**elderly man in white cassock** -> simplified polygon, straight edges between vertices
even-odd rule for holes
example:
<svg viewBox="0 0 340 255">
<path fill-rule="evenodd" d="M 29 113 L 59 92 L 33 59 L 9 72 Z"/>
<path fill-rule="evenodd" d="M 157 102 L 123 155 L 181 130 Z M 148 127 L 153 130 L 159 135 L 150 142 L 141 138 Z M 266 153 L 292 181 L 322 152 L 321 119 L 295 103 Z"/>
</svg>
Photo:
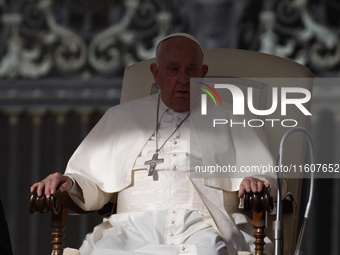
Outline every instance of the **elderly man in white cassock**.
<svg viewBox="0 0 340 255">
<path fill-rule="evenodd" d="M 105 254 L 133 255 L 156 254 L 195 254 L 202 255 L 225 254 L 234 255 L 239 251 L 249 250 L 254 239 L 244 230 L 248 227 L 246 216 L 237 213 L 239 199 L 247 192 L 260 192 L 265 187 L 275 186 L 275 180 L 268 175 L 263 178 L 257 176 L 241 179 L 215 178 L 190 178 L 190 160 L 196 160 L 199 164 L 212 163 L 216 160 L 226 164 L 240 165 L 251 162 L 255 164 L 272 164 L 273 160 L 260 129 L 237 128 L 207 139 L 190 130 L 190 78 L 205 77 L 209 67 L 203 64 L 203 51 L 199 42 L 191 35 L 180 33 L 168 36 L 159 43 L 156 50 L 156 63 L 151 64 L 150 69 L 161 90 L 160 95 L 153 95 L 110 108 L 77 149 L 69 161 L 64 175 L 57 173 L 51 174 L 42 181 L 32 185 L 31 192 L 36 192 L 40 196 L 44 193 L 48 199 L 57 189 L 68 192 L 76 204 L 85 210 L 97 210 L 112 199 L 113 194 L 117 194 L 117 212 L 106 221 L 94 228 L 93 232 L 87 235 L 80 249 L 80 254 L 100 255 Z M 212 150 L 218 143 L 233 144 L 218 154 Z M 190 143 L 195 145 L 195 150 L 190 152 Z M 223 148 L 223 144 L 216 147 Z"/>
</svg>

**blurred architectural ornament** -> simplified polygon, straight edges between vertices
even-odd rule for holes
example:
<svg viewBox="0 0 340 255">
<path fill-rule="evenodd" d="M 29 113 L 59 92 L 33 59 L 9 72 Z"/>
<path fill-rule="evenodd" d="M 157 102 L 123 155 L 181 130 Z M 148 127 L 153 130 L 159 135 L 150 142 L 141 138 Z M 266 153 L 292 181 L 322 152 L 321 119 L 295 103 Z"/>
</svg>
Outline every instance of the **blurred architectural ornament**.
<svg viewBox="0 0 340 255">
<path fill-rule="evenodd" d="M 325 26 L 317 23 L 310 15 L 307 10 L 307 4 L 306 0 L 295 0 L 295 4 L 296 8 L 300 11 L 302 18 L 303 22 L 305 25 L 305 29 L 297 33 L 297 38 L 303 41 L 311 40 L 313 38 L 317 39 L 312 43 L 310 49 L 310 60 L 313 65 L 319 68 L 325 69 L 335 67 L 340 61 L 340 44 L 339 37 L 331 30 Z M 326 52 L 323 55 L 322 52 Z"/>
<path fill-rule="evenodd" d="M 34 62 L 39 58 L 40 54 L 40 48 L 36 43 L 33 48 L 30 50 L 23 48 L 24 40 L 19 33 L 19 26 L 21 22 L 22 18 L 19 14 L 8 14 L 2 16 L 2 23 L 10 27 L 10 36 L 6 42 L 7 50 L 5 54 L 2 58 L 0 62 L 0 77 L 13 78 L 19 77 L 36 78 L 43 75 L 46 75 L 52 66 L 52 62 L 48 55 L 43 58 L 38 64 Z"/>
<path fill-rule="evenodd" d="M 122 18 L 120 22 L 106 29 L 102 32 L 95 36 L 92 40 L 89 45 L 89 61 L 92 66 L 99 72 L 106 73 L 112 72 L 120 67 L 122 50 L 121 52 L 118 47 L 112 46 L 120 42 L 131 46 L 136 39 L 136 33 L 128 29 L 139 5 L 139 1 L 133 0 L 128 0 L 124 2 L 126 10 L 125 16 Z"/>
<path fill-rule="evenodd" d="M 259 37 L 260 43 L 259 51 L 272 54 L 291 59 L 304 65 L 308 65 L 318 70 L 322 70 L 334 68 L 340 63 L 340 46 L 339 35 L 324 24 L 317 22 L 310 12 L 307 0 L 282 0 L 278 2 L 274 10 L 274 5 L 267 4 L 268 9 L 263 10 L 260 14 L 260 25 L 263 31 Z M 278 25 L 281 19 L 282 24 Z"/>
<path fill-rule="evenodd" d="M 83 2 L 72 1 L 71 5 L 66 1 L 56 2 L 49 0 L 0 2 L 2 8 L 7 5 L 18 12 L 11 14 L 0 14 L 3 28 L 10 28 L 11 33 L 3 36 L 3 43 L 7 46 L 0 57 L 0 78 L 38 78 L 51 75 L 55 72 L 67 74 L 82 72 L 81 76 L 85 79 L 90 79 L 93 72 L 100 74 L 113 76 L 123 70 L 125 66 L 147 58 L 153 57 L 155 47 L 161 38 L 167 34 L 170 26 L 171 14 L 163 10 L 161 1 L 124 0 L 118 3 L 100 1 L 96 3 L 87 1 Z M 89 38 L 80 31 L 72 27 L 74 20 L 73 15 L 83 11 L 84 5 L 86 10 L 83 14 L 84 18 L 80 21 L 86 24 L 90 34 Z M 119 22 L 101 22 L 99 29 L 93 18 L 99 6 L 104 6 L 100 11 L 107 16 L 109 21 L 115 19 Z M 74 14 L 69 10 L 70 6 L 74 8 Z M 113 11 L 117 17 L 111 17 Z M 21 33 L 23 29 L 27 33 Z M 36 33 L 27 34 L 31 31 Z M 21 34 L 26 34 L 26 37 Z"/>
<path fill-rule="evenodd" d="M 136 47 L 137 51 L 137 55 L 139 59 L 147 59 L 155 56 L 155 53 L 156 47 L 161 40 L 166 36 L 169 30 L 171 22 L 171 14 L 167 12 L 161 12 L 157 14 L 156 19 L 158 24 L 159 30 L 159 32 L 157 36 L 153 38 L 152 43 L 153 46 L 150 49 L 146 49 L 144 45 L 142 43 L 138 42 Z"/>
<path fill-rule="evenodd" d="M 48 45 L 58 42 L 58 44 L 54 51 L 54 57 L 55 63 L 57 67 L 66 72 L 74 71 L 78 70 L 85 65 L 86 61 L 87 47 L 84 41 L 81 37 L 77 35 L 69 29 L 65 28 L 57 23 L 50 8 L 53 3 L 52 0 L 41 0 L 37 5 L 38 9 L 42 11 L 45 17 L 49 30 L 41 35 L 44 42 Z"/>
<path fill-rule="evenodd" d="M 261 51 L 293 60 L 308 66 L 317 74 L 337 75 L 340 62 L 340 49 L 339 32 L 333 24 L 329 24 L 330 19 L 336 19 L 340 6 L 335 0 L 266 0 L 260 1 L 214 0 L 210 1 L 200 0 L 195 1 L 127 0 L 113 1 L 99 0 L 95 1 L 87 0 L 36 0 L 0 1 L 0 78 L 8 79 L 55 77 L 77 77 L 86 82 L 96 77 L 120 77 L 125 66 L 154 56 L 155 48 L 160 39 L 170 32 L 189 32 L 196 36 L 205 48 L 227 47 Z M 336 13 L 329 13 L 332 7 Z"/>
</svg>

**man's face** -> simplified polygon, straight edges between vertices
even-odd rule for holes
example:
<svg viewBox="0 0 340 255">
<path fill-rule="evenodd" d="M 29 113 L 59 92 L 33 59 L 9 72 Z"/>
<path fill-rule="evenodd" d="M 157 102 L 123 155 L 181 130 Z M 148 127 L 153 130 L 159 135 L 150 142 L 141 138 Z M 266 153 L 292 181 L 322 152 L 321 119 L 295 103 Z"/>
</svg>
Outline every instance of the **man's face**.
<svg viewBox="0 0 340 255">
<path fill-rule="evenodd" d="M 161 92 L 161 99 L 167 106 L 175 111 L 180 112 L 185 111 L 190 109 L 190 78 L 195 78 L 204 77 L 209 67 L 202 65 L 203 57 L 198 45 L 189 39 L 181 37 L 174 37 L 162 42 L 159 46 L 157 52 L 157 63 L 150 66 L 150 68 L 154 76 L 155 82 L 160 86 Z"/>
</svg>

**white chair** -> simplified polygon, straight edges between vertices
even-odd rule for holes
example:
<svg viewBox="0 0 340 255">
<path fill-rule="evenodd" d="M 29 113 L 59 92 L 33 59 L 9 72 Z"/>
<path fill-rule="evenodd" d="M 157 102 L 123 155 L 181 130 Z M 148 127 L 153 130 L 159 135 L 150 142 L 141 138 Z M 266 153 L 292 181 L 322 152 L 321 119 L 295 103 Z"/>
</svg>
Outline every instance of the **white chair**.
<svg viewBox="0 0 340 255">
<path fill-rule="evenodd" d="M 258 52 L 234 49 L 206 49 L 204 52 L 204 63 L 210 67 L 206 77 L 225 77 L 246 78 L 264 81 L 269 81 L 275 78 L 275 84 L 270 84 L 266 89 L 270 92 L 273 86 L 277 87 L 282 86 L 299 87 L 307 89 L 312 92 L 313 80 L 314 75 L 308 68 L 295 62 L 279 57 Z M 154 91 L 153 85 L 154 80 L 149 68 L 154 59 L 148 59 L 125 68 L 121 98 L 121 103 L 149 95 Z M 298 219 L 300 206 L 299 202 L 300 198 L 302 181 L 301 177 L 287 180 L 288 193 L 289 191 L 295 199 L 295 204 L 294 213 L 284 215 L 284 254 L 292 254 L 294 250 L 297 237 Z M 306 143 L 306 138 L 301 134 L 295 134 L 287 140 L 284 152 L 284 165 L 293 165 L 297 166 L 303 164 L 305 159 Z M 277 124 L 275 128 L 265 127 L 264 130 L 272 153 L 275 158 L 278 155 L 281 138 L 288 129 Z M 309 117 L 303 114 L 297 108 L 289 108 L 284 119 L 293 119 L 297 121 L 301 127 L 308 128 Z M 272 240 L 272 222 L 275 218 L 270 214 L 268 221 L 268 225 L 266 233 Z M 271 93 L 268 93 L 267 98 L 257 98 L 257 104 L 261 100 L 266 100 L 266 104 L 270 105 L 272 101 Z M 273 119 L 282 119 L 281 113 L 278 110 L 269 116 Z M 311 100 L 304 105 L 310 112 L 311 104 Z"/>
<path fill-rule="evenodd" d="M 309 69 L 295 62 L 275 56 L 257 52 L 243 50 L 229 49 L 208 49 L 204 51 L 204 63 L 209 66 L 207 77 L 230 77 L 255 79 L 264 78 L 282 78 L 289 79 L 289 83 L 285 82 L 281 84 L 269 84 L 265 89 L 271 92 L 271 87 L 289 86 L 294 87 L 301 87 L 312 91 L 313 75 Z M 156 92 L 153 87 L 154 80 L 149 68 L 154 59 L 149 59 L 126 67 L 123 80 L 121 99 L 121 103 L 146 96 Z M 292 254 L 295 246 L 297 235 L 298 218 L 300 206 L 299 204 L 300 198 L 302 179 L 287 179 L 288 190 L 296 200 L 294 213 L 284 215 L 284 254 Z M 294 134 L 288 141 L 284 151 L 285 155 L 284 164 L 288 164 L 299 165 L 304 163 L 305 155 L 306 140 L 304 136 L 300 134 Z M 278 125 L 274 128 L 264 128 L 272 154 L 276 157 L 278 154 L 280 141 L 287 128 Z M 303 114 L 297 109 L 290 107 L 284 119 L 294 119 L 303 127 L 308 128 L 308 117 Z M 270 92 L 266 98 L 257 96 L 257 103 L 261 103 L 260 100 L 264 100 L 267 105 L 270 105 L 272 100 Z M 272 239 L 271 223 L 274 218 L 270 215 L 266 234 Z M 60 254 L 60 236 L 56 242 L 54 254 Z M 282 119 L 279 111 L 275 111 L 269 118 Z M 57 224 L 56 229 L 62 229 L 63 219 L 59 218 Z M 311 101 L 304 105 L 309 111 L 311 106 Z M 31 201 L 31 208 L 35 208 L 35 197 Z M 238 201 L 235 193 L 233 198 L 236 202 L 230 207 L 235 207 L 235 203 Z M 65 216 L 65 211 L 58 214 Z M 33 212 L 40 209 L 36 208 L 31 210 Z M 230 210 L 235 210 L 235 208 L 230 208 Z M 82 211 L 73 210 L 77 212 Z"/>
</svg>

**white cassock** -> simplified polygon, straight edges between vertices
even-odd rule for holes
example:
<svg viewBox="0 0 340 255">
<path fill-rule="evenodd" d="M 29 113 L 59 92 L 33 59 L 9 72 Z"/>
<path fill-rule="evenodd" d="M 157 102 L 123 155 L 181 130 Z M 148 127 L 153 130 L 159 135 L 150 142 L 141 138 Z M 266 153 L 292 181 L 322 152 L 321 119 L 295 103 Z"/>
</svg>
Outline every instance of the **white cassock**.
<svg viewBox="0 0 340 255">
<path fill-rule="evenodd" d="M 201 178 L 189 178 L 194 165 L 234 165 L 239 167 L 249 165 L 272 164 L 273 160 L 266 146 L 264 136 L 259 128 L 231 128 L 221 131 L 215 130 L 213 135 L 202 134 L 191 126 L 188 118 L 173 135 L 172 133 L 189 112 L 179 113 L 169 109 L 161 102 L 159 112 L 160 123 L 158 137 L 158 149 L 164 144 L 158 156 L 165 161 L 156 166 L 155 173 L 157 180 L 147 175 L 149 166 L 144 162 L 150 160 L 156 149 L 155 124 L 157 108 L 157 96 L 155 95 L 111 108 L 98 123 L 81 144 L 70 159 L 65 173 L 75 179 L 82 190 L 82 195 L 73 189 L 69 192 L 73 200 L 85 210 L 97 210 L 114 197 L 112 193 L 118 193 L 117 213 L 95 228 L 93 232 L 87 236 L 80 250 L 81 254 L 137 254 L 197 254 L 201 255 L 220 254 L 233 254 L 241 250 L 249 250 L 254 240 L 251 236 L 253 231 L 246 233 L 249 229 L 249 219 L 238 211 L 237 191 L 242 178 L 209 178 L 208 172 Z M 264 177 L 275 184 L 270 174 Z"/>
</svg>

